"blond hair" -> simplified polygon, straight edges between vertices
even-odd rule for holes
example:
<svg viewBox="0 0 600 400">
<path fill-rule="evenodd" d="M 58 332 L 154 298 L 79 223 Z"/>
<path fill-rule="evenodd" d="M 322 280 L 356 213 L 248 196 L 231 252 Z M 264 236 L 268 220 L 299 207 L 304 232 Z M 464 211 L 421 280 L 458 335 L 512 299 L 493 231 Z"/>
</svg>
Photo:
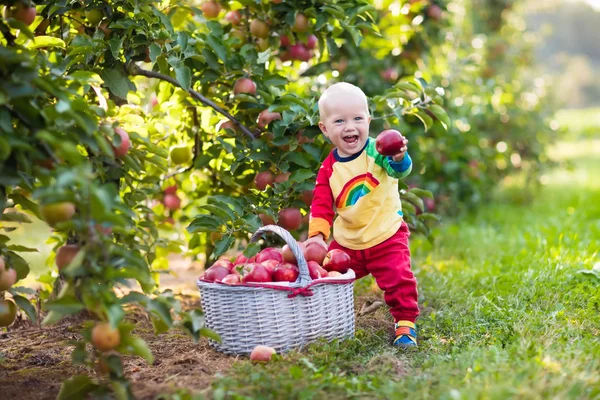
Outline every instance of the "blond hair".
<svg viewBox="0 0 600 400">
<path fill-rule="evenodd" d="M 368 115 L 369 114 L 368 101 L 367 97 L 363 91 L 358 87 L 352 84 L 345 82 L 339 82 L 327 88 L 322 94 L 319 99 L 318 103 L 320 118 L 322 121 L 327 115 L 326 104 L 327 106 L 328 102 L 340 96 L 357 96 L 364 100 L 364 104 Z"/>
</svg>

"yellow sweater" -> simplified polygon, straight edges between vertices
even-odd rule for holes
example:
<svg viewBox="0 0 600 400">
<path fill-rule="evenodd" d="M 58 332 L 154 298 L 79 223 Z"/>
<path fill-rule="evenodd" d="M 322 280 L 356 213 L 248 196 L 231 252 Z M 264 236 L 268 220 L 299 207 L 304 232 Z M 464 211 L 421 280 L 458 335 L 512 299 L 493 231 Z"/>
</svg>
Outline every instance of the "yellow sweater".
<svg viewBox="0 0 600 400">
<path fill-rule="evenodd" d="M 342 246 L 355 250 L 367 249 L 381 243 L 391 237 L 399 229 L 402 222 L 402 207 L 398 189 L 398 180 L 408 175 L 412 168 L 412 161 L 407 152 L 401 162 L 394 162 L 390 157 L 379 154 L 375 148 L 375 140 L 369 138 L 364 148 L 359 152 L 349 157 L 340 157 L 335 148 L 324 161 L 318 173 L 310 212 L 309 237 L 322 233 L 328 239 L 333 224 L 334 239 Z M 336 213 L 338 217 L 333 220 Z"/>
</svg>

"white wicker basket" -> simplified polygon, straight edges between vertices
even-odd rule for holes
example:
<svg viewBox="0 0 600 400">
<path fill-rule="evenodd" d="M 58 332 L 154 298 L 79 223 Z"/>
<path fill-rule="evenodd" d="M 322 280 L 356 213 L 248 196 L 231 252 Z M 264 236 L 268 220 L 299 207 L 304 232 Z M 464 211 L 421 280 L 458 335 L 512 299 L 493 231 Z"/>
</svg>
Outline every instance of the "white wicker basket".
<svg viewBox="0 0 600 400">
<path fill-rule="evenodd" d="M 209 339 L 210 344 L 220 351 L 230 354 L 249 354 L 256 345 L 266 345 L 272 347 L 279 352 L 284 352 L 320 338 L 330 339 L 353 337 L 355 326 L 353 284 L 355 276 L 352 270 L 338 278 L 311 280 L 306 261 L 300 248 L 291 234 L 279 226 L 269 225 L 259 228 L 250 241 L 255 242 L 264 232 L 274 232 L 283 238 L 289 246 L 297 259 L 300 272 L 297 281 L 288 285 L 277 283 L 267 284 L 251 283 L 236 285 L 229 285 L 218 282 L 210 282 L 200 279 L 196 282 L 201 294 L 201 301 L 206 320 L 206 326 L 221 336 L 221 343 Z"/>
</svg>

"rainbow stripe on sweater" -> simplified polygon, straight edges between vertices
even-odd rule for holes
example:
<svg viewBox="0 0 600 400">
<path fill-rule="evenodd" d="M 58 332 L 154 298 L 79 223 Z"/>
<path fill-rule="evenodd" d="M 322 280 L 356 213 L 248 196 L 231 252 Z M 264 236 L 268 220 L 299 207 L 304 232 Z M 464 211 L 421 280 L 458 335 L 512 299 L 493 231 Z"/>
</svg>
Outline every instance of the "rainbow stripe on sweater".
<svg viewBox="0 0 600 400">
<path fill-rule="evenodd" d="M 379 185 L 379 182 L 370 172 L 368 173 L 356 176 L 345 184 L 336 201 L 336 205 L 337 209 L 355 205 L 359 199 L 372 191 Z"/>
</svg>

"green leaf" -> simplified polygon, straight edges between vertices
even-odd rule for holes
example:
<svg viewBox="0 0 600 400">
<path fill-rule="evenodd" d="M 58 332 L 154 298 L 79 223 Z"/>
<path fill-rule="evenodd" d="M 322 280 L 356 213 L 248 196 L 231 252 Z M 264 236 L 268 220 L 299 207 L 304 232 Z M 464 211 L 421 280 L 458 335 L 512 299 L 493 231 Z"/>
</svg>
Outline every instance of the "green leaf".
<svg viewBox="0 0 600 400">
<path fill-rule="evenodd" d="M 400 195 L 403 200 L 405 199 L 410 202 L 416 206 L 421 210 L 424 211 L 425 208 L 422 199 L 413 193 L 411 192 L 406 192 L 406 191 Z"/>
<path fill-rule="evenodd" d="M 120 72 L 119 70 L 115 69 L 106 69 L 102 71 L 101 76 L 105 83 L 105 84 L 113 94 L 126 100 L 129 90 L 129 85 L 130 83 L 127 77 Z"/>
<path fill-rule="evenodd" d="M 18 295 L 13 295 L 13 299 L 19 307 L 19 308 L 23 309 L 32 323 L 36 324 L 37 322 L 37 315 L 36 311 L 34 307 L 29 301 L 29 300 L 22 296 Z"/>
<path fill-rule="evenodd" d="M 83 399 L 88 397 L 87 395 L 97 389 L 98 385 L 93 382 L 90 377 L 83 375 L 77 375 L 72 377 L 65 380 L 62 385 L 59 393 L 56 400 L 78 400 Z"/>
<path fill-rule="evenodd" d="M 208 328 L 201 328 L 199 331 L 200 335 L 216 341 L 220 343 L 222 342 L 222 340 L 220 336 L 215 332 L 212 330 Z"/>
<path fill-rule="evenodd" d="M 55 300 L 51 300 L 45 303 L 45 309 L 56 313 L 60 315 L 59 319 L 66 315 L 71 315 L 75 314 L 79 312 L 85 308 L 79 299 L 73 295 L 66 295 L 63 297 Z"/>
<path fill-rule="evenodd" d="M 152 364 L 154 360 L 152 353 L 146 342 L 141 338 L 134 336 L 130 335 L 129 332 L 125 333 L 121 332 L 121 344 L 117 348 L 118 351 L 128 354 L 132 354 L 137 355 L 144 358 L 149 364 Z"/>
<path fill-rule="evenodd" d="M 26 46 L 33 49 L 45 48 L 56 47 L 65 48 L 65 42 L 59 38 L 54 37 L 50 36 L 38 36 Z"/>
<path fill-rule="evenodd" d="M 231 236 L 225 236 L 223 237 L 215 243 L 215 248 L 213 252 L 213 256 L 217 257 L 221 255 L 227 251 L 233 244 L 235 240 L 234 236 L 229 235 Z"/>
<path fill-rule="evenodd" d="M 2 161 L 7 160 L 11 153 L 11 147 L 8 141 L 2 137 L 0 137 L 0 161 Z M 0 128 L 4 128 L 4 127 L 0 125 Z"/>
<path fill-rule="evenodd" d="M 175 71 L 177 80 L 180 84 L 184 90 L 188 91 L 190 90 L 192 77 L 191 76 L 191 72 L 190 68 L 186 66 L 181 66 L 183 67 L 176 68 Z"/>
<path fill-rule="evenodd" d="M 38 205 L 30 200 L 26 197 L 20 194 L 14 193 L 10 195 L 9 194 L 9 198 L 13 200 L 16 204 L 18 204 L 23 208 L 28 210 L 35 214 L 39 219 L 42 219 L 40 214 Z"/>
<path fill-rule="evenodd" d="M 28 216 L 22 213 L 14 212 L 4 212 L 6 213 L 0 215 L 0 221 L 13 222 L 27 223 L 31 223 L 32 222 L 28 217 Z"/>
<path fill-rule="evenodd" d="M 421 110 L 414 114 L 414 115 L 420 119 L 423 123 L 425 128 L 425 131 L 428 131 L 433 125 L 433 119 L 423 111 Z"/>
<path fill-rule="evenodd" d="M 39 252 L 38 249 L 34 248 L 27 247 L 22 245 L 11 245 L 7 247 L 9 248 L 7 249 L 18 252 Z"/>
<path fill-rule="evenodd" d="M 450 127 L 450 119 L 445 109 L 438 105 L 434 104 L 433 104 L 429 106 L 430 111 L 431 111 L 435 116 L 443 125 L 446 130 Z"/>
<path fill-rule="evenodd" d="M 216 230 L 221 226 L 223 222 L 215 217 L 210 215 L 199 215 L 193 220 L 187 228 L 188 233 L 203 232 L 212 232 Z"/>
<path fill-rule="evenodd" d="M 418 215 L 417 218 L 422 221 L 432 221 L 441 222 L 441 217 L 435 214 L 431 213 L 422 213 Z"/>
<path fill-rule="evenodd" d="M 212 35 L 208 35 L 207 41 L 208 45 L 212 48 L 221 60 L 225 62 L 227 61 L 227 51 L 221 40 Z"/>
<path fill-rule="evenodd" d="M 296 152 L 290 152 L 285 154 L 284 159 L 292 163 L 299 165 L 303 167 L 308 168 L 311 166 L 311 163 L 307 158 L 305 154 Z"/>
<path fill-rule="evenodd" d="M 432 192 L 418 188 L 413 188 L 408 191 L 422 198 L 425 197 L 432 199 L 434 198 Z"/>
</svg>

